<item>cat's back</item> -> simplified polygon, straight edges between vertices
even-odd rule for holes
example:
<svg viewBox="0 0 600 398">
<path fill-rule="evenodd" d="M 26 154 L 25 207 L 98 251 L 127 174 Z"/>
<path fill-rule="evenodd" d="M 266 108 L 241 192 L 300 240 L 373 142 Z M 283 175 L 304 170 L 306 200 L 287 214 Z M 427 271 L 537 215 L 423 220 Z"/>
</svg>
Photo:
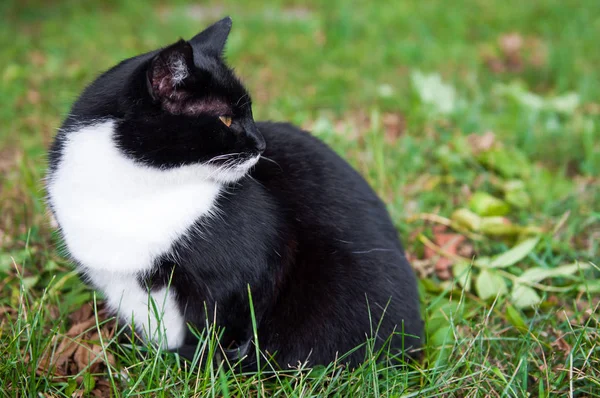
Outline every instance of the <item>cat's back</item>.
<svg viewBox="0 0 600 398">
<path fill-rule="evenodd" d="M 295 251 L 295 256 L 270 319 L 260 330 L 267 335 L 264 346 L 286 353 L 280 360 L 290 361 L 308 354 L 302 349 L 309 346 L 315 347 L 312 358 L 316 363 L 325 363 L 327 357 L 335 357 L 336 351 L 345 352 L 363 343 L 372 326 L 369 319 L 381 320 L 379 331 L 381 336 L 389 336 L 400 327 L 407 335 L 393 338 L 392 347 L 401 348 L 419 346 L 418 337 L 422 334 L 415 278 L 411 268 L 405 257 L 395 228 L 383 203 L 362 176 L 341 157 L 316 137 L 289 124 L 271 123 L 259 123 L 258 127 L 265 138 L 267 148 L 252 175 L 275 201 L 292 233 L 289 239 Z M 352 355 L 352 362 L 357 363 L 362 360 L 364 353 L 359 350 Z M 337 341 L 337 346 L 326 345 L 325 341 Z M 291 343 L 305 340 L 305 345 Z"/>
<path fill-rule="evenodd" d="M 351 167 L 348 163 L 321 140 L 307 132 L 287 123 L 262 122 L 257 124 L 267 143 L 267 148 L 253 175 L 260 182 L 294 215 L 298 222 L 311 227 L 318 226 L 335 235 L 360 235 L 362 242 L 385 239 L 400 246 L 397 236 L 384 204 L 361 175 Z"/>
</svg>

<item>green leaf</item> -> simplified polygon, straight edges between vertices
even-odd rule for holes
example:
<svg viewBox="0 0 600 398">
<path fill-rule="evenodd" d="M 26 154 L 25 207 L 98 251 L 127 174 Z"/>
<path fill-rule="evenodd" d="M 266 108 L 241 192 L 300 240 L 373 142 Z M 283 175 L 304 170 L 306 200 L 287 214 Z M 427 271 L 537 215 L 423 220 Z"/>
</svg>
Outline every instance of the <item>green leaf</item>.
<svg viewBox="0 0 600 398">
<path fill-rule="evenodd" d="M 528 329 L 527 325 L 525 321 L 518 310 L 514 306 L 507 302 L 506 309 L 506 316 L 509 322 L 518 329 L 525 331 Z"/>
<path fill-rule="evenodd" d="M 518 279 L 525 282 L 533 283 L 537 283 L 545 279 L 559 277 L 569 276 L 574 274 L 580 270 L 588 269 L 590 267 L 589 264 L 583 263 L 572 263 L 574 264 L 560 266 L 555 268 L 545 269 L 547 268 L 536 267 L 528 269 L 521 275 Z"/>
<path fill-rule="evenodd" d="M 446 363 L 449 357 L 452 350 L 452 346 L 455 341 L 454 335 L 450 326 L 446 326 L 437 330 L 434 334 L 429 336 L 428 342 L 434 347 L 437 347 L 437 349 L 430 350 L 428 354 L 430 362 L 431 362 L 437 365 L 441 365 Z"/>
<path fill-rule="evenodd" d="M 457 301 L 451 300 L 448 301 L 442 300 L 433 304 L 429 309 L 429 319 L 440 317 L 447 321 L 449 319 L 456 316 L 459 311 L 462 308 Z"/>
<path fill-rule="evenodd" d="M 219 378 L 221 390 L 223 398 L 228 398 L 230 397 L 230 393 L 227 378 L 223 369 L 219 367 Z"/>
<path fill-rule="evenodd" d="M 467 291 L 471 291 L 472 279 L 472 274 L 470 268 L 471 268 L 470 263 L 461 261 L 460 261 L 453 265 L 453 269 L 452 271 L 457 283 Z"/>
<path fill-rule="evenodd" d="M 15 63 L 12 63 L 7 66 L 6 66 L 2 75 L 2 79 L 4 83 L 9 83 L 17 79 L 18 77 L 23 75 L 22 71 L 23 73 L 24 68 Z"/>
<path fill-rule="evenodd" d="M 510 206 L 505 202 L 485 192 L 478 191 L 473 194 L 469 202 L 469 208 L 476 213 L 481 216 L 502 216 L 507 214 L 510 210 Z"/>
<path fill-rule="evenodd" d="M 528 193 L 523 190 L 519 191 L 510 191 L 505 194 L 505 200 L 512 205 L 516 207 L 521 209 L 529 207 L 531 204 L 531 200 Z"/>
<path fill-rule="evenodd" d="M 512 180 L 508 180 L 504 182 L 501 186 L 504 191 L 506 192 L 518 190 L 525 190 L 525 184 L 522 180 L 514 179 Z"/>
<path fill-rule="evenodd" d="M 512 83 L 507 85 L 501 84 L 495 86 L 495 92 L 508 98 L 521 106 L 534 112 L 547 111 L 563 114 L 573 114 L 580 105 L 580 98 L 578 94 L 573 92 L 566 93 L 560 96 L 550 97 L 543 97 L 537 94 L 531 92 L 521 84 L 517 83 Z"/>
<path fill-rule="evenodd" d="M 72 396 L 75 391 L 76 391 L 78 384 L 75 378 L 73 378 L 69 380 L 66 387 L 64 391 L 66 396 Z"/>
<path fill-rule="evenodd" d="M 521 208 L 528 208 L 531 204 L 531 199 L 525 188 L 525 184 L 520 180 L 512 180 L 505 182 L 502 188 L 504 189 L 505 200 L 510 204 L 516 207 Z"/>
<path fill-rule="evenodd" d="M 530 308 L 541 303 L 542 299 L 533 288 L 517 283 L 513 287 L 510 297 L 510 301 L 519 309 Z"/>
<path fill-rule="evenodd" d="M 508 381 L 505 376 L 504 373 L 504 371 L 499 368 L 495 366 L 491 368 L 491 369 L 494 374 L 505 383 L 508 383 Z"/>
<path fill-rule="evenodd" d="M 427 318 L 425 325 L 426 332 L 428 336 L 431 336 L 436 333 L 439 329 L 443 327 L 447 327 L 450 323 L 449 319 L 439 316 L 432 318 Z"/>
<path fill-rule="evenodd" d="M 506 149 L 504 148 L 493 148 L 488 151 L 483 152 L 479 155 L 478 160 L 489 169 L 495 170 L 503 176 L 507 178 L 524 177 L 528 177 L 531 170 L 531 166 L 526 156 L 515 148 Z"/>
<path fill-rule="evenodd" d="M 83 376 L 83 386 L 86 393 L 87 393 L 91 392 L 94 388 L 96 383 L 94 377 L 88 372 L 86 372 Z"/>
<path fill-rule="evenodd" d="M 12 259 L 10 255 L 6 253 L 0 253 L 0 272 L 7 272 L 11 269 L 13 260 Z"/>
<path fill-rule="evenodd" d="M 439 347 L 447 344 L 451 344 L 455 340 L 454 337 L 451 326 L 445 326 L 436 330 L 430 337 L 429 342 L 434 346 Z"/>
<path fill-rule="evenodd" d="M 411 79 L 413 86 L 421 101 L 432 114 L 450 114 L 454 112 L 457 106 L 456 89 L 452 86 L 443 82 L 441 77 L 438 73 L 426 74 L 419 71 L 414 71 L 411 75 Z"/>
<path fill-rule="evenodd" d="M 569 114 L 573 114 L 579 105 L 580 101 L 578 94 L 571 92 L 569 93 L 549 99 L 547 101 L 547 108 L 553 110 L 558 113 Z"/>
<path fill-rule="evenodd" d="M 480 268 L 484 268 L 489 267 L 490 261 L 491 263 L 491 258 L 486 256 L 482 256 L 477 258 L 476 258 L 473 263 L 476 266 Z"/>
<path fill-rule="evenodd" d="M 24 288 L 29 289 L 35 286 L 39 280 L 40 278 L 40 274 L 36 275 L 25 277 L 22 279 L 22 283 L 24 287 Z"/>
<path fill-rule="evenodd" d="M 0 253 L 0 272 L 7 272 L 12 269 L 14 269 L 14 264 L 23 264 L 30 256 L 29 252 L 25 249 L 6 253 Z"/>
<path fill-rule="evenodd" d="M 419 289 L 430 293 L 438 293 L 444 290 L 440 288 L 439 284 L 438 284 L 432 280 L 427 278 L 423 279 L 419 279 L 418 281 Z"/>
<path fill-rule="evenodd" d="M 451 216 L 451 219 L 460 226 L 468 229 L 472 231 L 476 231 L 479 230 L 481 222 L 481 217 L 469 210 L 464 208 L 460 208 L 453 212 Z"/>
<path fill-rule="evenodd" d="M 528 254 L 532 252 L 535 247 L 538 243 L 540 238 L 536 237 L 525 240 L 511 249 L 502 254 L 495 257 L 490 261 L 489 267 L 494 268 L 504 268 L 515 264 L 525 258 Z"/>
<path fill-rule="evenodd" d="M 479 297 L 483 300 L 487 300 L 494 297 L 503 295 L 507 293 L 508 289 L 504 278 L 492 270 L 482 269 L 475 283 L 476 290 Z"/>
<path fill-rule="evenodd" d="M 594 281 L 586 281 L 586 283 L 583 283 L 579 285 L 578 290 L 579 291 L 583 293 L 593 294 L 598 293 L 600 293 L 600 281 L 596 280 L 592 280 Z"/>
<path fill-rule="evenodd" d="M 327 374 L 327 367 L 326 367 L 322 365 L 317 365 L 311 369 L 308 375 L 308 377 L 315 379 L 319 379 L 323 377 L 323 376 Z"/>
<path fill-rule="evenodd" d="M 48 260 L 44 267 L 44 270 L 49 271 L 54 271 L 58 269 L 59 268 L 58 264 L 54 261 L 52 260 Z"/>
<path fill-rule="evenodd" d="M 496 216 L 489 217 L 481 217 L 480 232 L 486 235 L 493 236 L 511 236 L 518 235 L 522 231 L 522 227 L 512 224 L 509 220 L 504 217 Z"/>
<path fill-rule="evenodd" d="M 435 151 L 435 155 L 438 161 L 445 167 L 450 170 L 454 169 L 458 167 L 462 164 L 462 158 L 447 145 L 440 145 Z"/>
</svg>

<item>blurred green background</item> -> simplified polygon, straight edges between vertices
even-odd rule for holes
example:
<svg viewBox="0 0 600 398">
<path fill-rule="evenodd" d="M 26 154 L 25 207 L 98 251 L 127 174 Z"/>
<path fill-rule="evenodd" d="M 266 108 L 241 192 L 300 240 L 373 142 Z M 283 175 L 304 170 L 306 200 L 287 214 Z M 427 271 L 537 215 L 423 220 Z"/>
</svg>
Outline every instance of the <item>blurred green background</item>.
<svg viewBox="0 0 600 398">
<path fill-rule="evenodd" d="M 18 364 L 17 343 L 25 334 L 44 351 L 53 335 L 63 333 L 69 314 L 92 299 L 92 294 L 70 271 L 70 264 L 57 253 L 43 202 L 43 180 L 46 148 L 77 95 L 98 74 L 123 59 L 195 35 L 207 25 L 229 14 L 234 20 L 225 55 L 252 93 L 256 119 L 288 120 L 314 132 L 354 165 L 385 200 L 421 280 L 423 306 L 432 344 L 438 347 L 445 338 L 482 349 L 458 354 L 451 370 L 424 376 L 420 369 L 408 388 L 435 387 L 440 377 L 457 377 L 498 392 L 522 370 L 522 357 L 535 368 L 555 351 L 552 345 L 534 346 L 535 339 L 500 338 L 493 343 L 476 339 L 529 325 L 531 336 L 551 336 L 558 330 L 571 345 L 571 360 L 593 353 L 582 348 L 584 337 L 552 314 L 565 306 L 576 305 L 575 315 L 596 305 L 600 284 L 583 288 L 584 276 L 547 280 L 533 301 L 543 306 L 539 314 L 513 297 L 478 282 L 453 296 L 448 264 L 444 268 L 433 254 L 430 243 L 442 245 L 436 223 L 454 227 L 461 223 L 469 245 L 442 248 L 465 258 L 493 256 L 503 253 L 527 236 L 539 234 L 540 241 L 499 276 L 501 284 L 514 289 L 515 279 L 531 266 L 553 271 L 568 261 L 598 261 L 600 236 L 600 0 L 538 0 L 270 1 L 61 1 L 3 0 L 0 4 L 0 310 L 8 316 L 0 331 L 4 353 Z M 44 314 L 33 331 L 24 326 L 29 315 L 15 313 L 21 296 L 35 303 L 43 297 L 61 314 Z M 439 316 L 441 302 L 454 302 L 461 293 L 468 312 L 461 327 Z M 465 209 L 509 226 L 510 231 L 474 229 L 464 218 Z M 565 391 L 569 384 L 559 369 L 537 375 L 545 390 Z M 45 386 L 67 391 L 50 377 L 30 376 L 29 392 Z M 493 357 L 482 384 L 462 361 L 488 364 L 488 354 Z M 15 367 L 0 368 L 0 383 L 32 369 Z M 490 310 L 490 290 L 504 298 L 497 303 L 500 312 Z M 526 373 L 515 392 L 531 392 Z M 62 282 L 44 297 L 45 286 L 58 279 Z M 488 331 L 476 334 L 476 326 L 484 324 Z M 146 375 L 141 372 L 130 380 L 142 380 Z M 481 283 L 483 269 L 473 273 Z M 599 384 L 597 377 L 583 388 Z"/>
<path fill-rule="evenodd" d="M 254 94 L 256 118 L 283 119 L 304 123 L 324 113 L 336 118 L 350 117 L 373 107 L 402 114 L 408 133 L 416 137 L 423 135 L 410 78 L 415 70 L 438 74 L 447 82 L 457 87 L 457 96 L 465 103 L 451 118 L 454 126 L 468 133 L 490 129 L 529 152 L 537 159 L 548 161 L 559 169 L 572 162 L 572 167 L 591 174 L 600 170 L 591 148 L 598 139 L 597 133 L 586 131 L 586 121 L 575 124 L 561 117 L 511 107 L 512 103 L 493 91 L 500 84 L 514 84 L 527 91 L 546 97 L 560 96 L 572 92 L 577 94 L 582 112 L 595 118 L 599 110 L 594 106 L 600 95 L 600 52 L 597 41 L 600 36 L 600 1 L 490 1 L 486 0 L 454 1 L 451 5 L 444 1 L 280 1 L 206 2 L 126 1 L 19 1 L 5 0 L 1 6 L 2 20 L 0 35 L 3 94 L 0 105 L 3 140 L 22 140 L 33 136 L 48 139 L 82 87 L 103 70 L 124 58 L 171 43 L 180 37 L 189 38 L 209 23 L 225 15 L 232 15 L 234 26 L 227 48 L 227 56 Z"/>
<path fill-rule="evenodd" d="M 256 119 L 286 120 L 313 130 L 360 170 L 390 205 L 395 220 L 402 229 L 403 219 L 422 211 L 450 214 L 458 205 L 463 187 L 499 190 L 494 180 L 482 175 L 482 161 L 465 140 L 470 135 L 491 134 L 494 143 L 504 148 L 505 178 L 522 178 L 533 201 L 527 209 L 516 214 L 524 220 L 558 217 L 570 209 L 588 216 L 599 207 L 597 177 L 600 173 L 600 46 L 600 3 L 596 1 L 511 1 L 465 0 L 448 3 L 444 1 L 274 1 L 220 1 L 198 2 L 176 1 L 7 1 L 1 3 L 0 46 L 0 139 L 4 169 L 20 164 L 19 176 L 4 180 L 18 191 L 12 198 L 30 197 L 36 209 L 23 208 L 21 199 L 4 205 L 18 212 L 22 232 L 41 223 L 37 216 L 44 209 L 39 199 L 47 145 L 78 93 L 101 72 L 125 58 L 190 37 L 217 19 L 229 14 L 235 21 L 225 55 L 252 93 Z M 574 221 L 569 239 L 588 224 Z M 14 218 L 3 220 L 9 236 L 13 236 Z"/>
</svg>

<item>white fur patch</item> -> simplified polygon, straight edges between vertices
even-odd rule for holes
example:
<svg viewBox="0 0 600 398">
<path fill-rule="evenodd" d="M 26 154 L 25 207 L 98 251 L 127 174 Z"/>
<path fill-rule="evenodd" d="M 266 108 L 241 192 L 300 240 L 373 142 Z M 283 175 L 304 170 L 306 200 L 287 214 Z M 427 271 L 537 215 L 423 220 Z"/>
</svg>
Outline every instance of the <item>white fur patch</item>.
<svg viewBox="0 0 600 398">
<path fill-rule="evenodd" d="M 144 339 L 155 342 L 165 349 L 172 349 L 180 347 L 184 342 L 187 329 L 184 318 L 178 307 L 173 293 L 165 287 L 149 294 L 146 290 L 142 289 L 134 275 L 116 272 L 91 271 L 85 274 L 94 284 L 98 288 L 103 291 L 106 296 L 109 307 L 117 312 L 119 316 L 129 324 L 134 323 L 136 329 Z"/>
<path fill-rule="evenodd" d="M 166 170 L 161 170 L 136 163 L 122 154 L 115 146 L 112 139 L 113 122 L 109 121 L 89 126 L 69 134 L 63 150 L 63 156 L 57 169 L 48 182 L 49 199 L 69 251 L 74 258 L 89 268 L 132 273 L 151 270 L 154 259 L 168 251 L 173 243 L 179 238 L 201 217 L 215 211 L 214 204 L 220 190 L 219 181 L 242 177 L 241 170 L 224 171 L 208 165 L 192 165 Z"/>
<path fill-rule="evenodd" d="M 69 133 L 63 147 L 60 163 L 47 180 L 48 198 L 70 254 L 86 268 L 86 274 L 95 285 L 105 293 L 110 306 L 128 321 L 134 320 L 148 339 L 156 340 L 160 329 L 166 329 L 166 347 L 175 348 L 182 344 L 186 329 L 184 319 L 172 294 L 165 289 L 150 294 L 162 316 L 156 318 L 149 303 L 148 292 L 140 287 L 136 276 L 152 270 L 157 258 L 169 252 L 174 242 L 181 238 L 200 219 L 216 212 L 215 201 L 221 191 L 222 183 L 238 181 L 258 160 L 258 156 L 238 165 L 216 167 L 209 165 L 189 165 L 167 170 L 161 170 L 136 163 L 118 150 L 112 140 L 114 121 L 104 121 Z"/>
<path fill-rule="evenodd" d="M 173 56 L 169 59 L 169 63 L 168 65 L 170 72 L 172 76 L 173 85 L 176 86 L 180 85 L 189 75 L 188 69 L 183 58 L 179 56 Z"/>
</svg>

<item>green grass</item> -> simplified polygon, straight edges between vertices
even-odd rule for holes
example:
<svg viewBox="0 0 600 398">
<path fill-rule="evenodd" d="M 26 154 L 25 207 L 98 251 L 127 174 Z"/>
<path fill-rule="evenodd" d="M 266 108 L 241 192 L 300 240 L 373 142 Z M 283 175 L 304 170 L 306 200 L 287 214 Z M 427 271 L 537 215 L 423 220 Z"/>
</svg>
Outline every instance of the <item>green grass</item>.
<svg viewBox="0 0 600 398">
<path fill-rule="evenodd" d="M 111 391 L 112 396 L 426 396 L 600 396 L 600 340 L 598 327 L 600 207 L 600 1 L 491 1 L 485 0 L 376 2 L 321 1 L 209 2 L 192 10 L 183 2 L 149 2 L 7 1 L 0 5 L 0 277 L 0 392 L 6 396 L 67 396 Z M 75 97 L 97 74 L 124 58 L 195 34 L 211 21 L 230 14 L 235 22 L 226 54 L 253 94 L 256 119 L 288 120 L 311 129 L 350 161 L 370 182 L 386 202 L 419 275 L 423 311 L 428 337 L 423 360 L 398 370 L 370 361 L 352 372 L 336 366 L 275 373 L 267 368 L 259 374 L 237 375 L 222 365 L 191 371 L 174 357 L 117 345 L 113 322 L 100 314 L 85 331 L 68 334 L 81 307 L 101 305 L 60 254 L 46 214 L 42 185 L 47 145 Z M 63 371 L 41 366 L 67 340 L 86 347 L 100 346 L 97 359 L 105 365 L 65 363 Z M 512 222 L 508 232 L 467 223 L 463 216 L 466 208 L 506 217 L 483 222 Z M 440 223 L 450 225 L 445 232 L 468 237 L 459 251 L 438 245 Z M 433 270 L 439 253 L 453 260 L 455 279 L 445 280 L 444 270 Z M 492 148 L 475 146 L 472 139 L 491 130 L 495 136 Z M 520 255 L 510 248 L 531 237 L 540 241 Z M 485 192 L 500 200 L 501 209 L 488 207 L 476 192 Z M 511 35 L 522 44 L 514 53 L 503 43 Z M 527 290 L 531 306 L 514 289 Z M 214 350 L 214 337 L 206 339 L 206 351 Z M 530 269 L 545 273 L 544 278 L 531 278 Z M 557 268 L 574 262 L 579 268 Z"/>
</svg>

